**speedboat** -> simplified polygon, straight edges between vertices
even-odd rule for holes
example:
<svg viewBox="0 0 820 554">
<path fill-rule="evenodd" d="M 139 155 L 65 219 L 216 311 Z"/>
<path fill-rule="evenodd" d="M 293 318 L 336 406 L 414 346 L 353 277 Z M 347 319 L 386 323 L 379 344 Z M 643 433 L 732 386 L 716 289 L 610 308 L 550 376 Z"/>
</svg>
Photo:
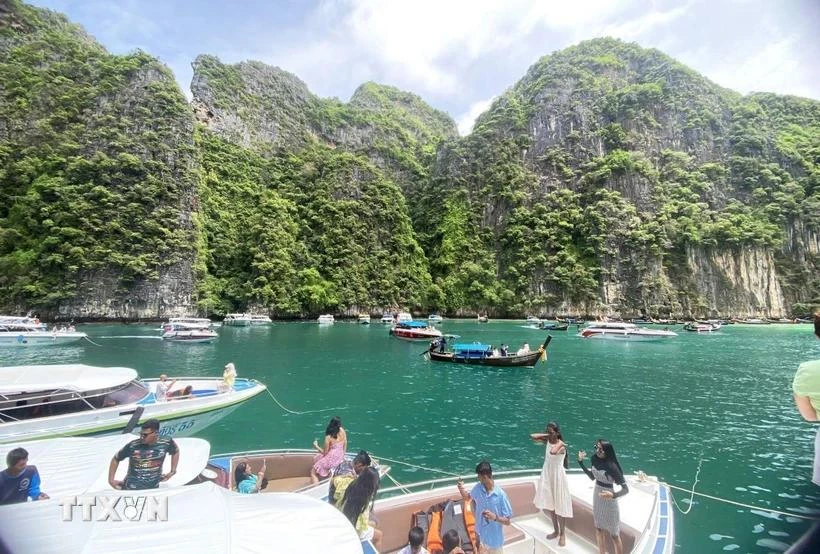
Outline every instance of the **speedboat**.
<svg viewBox="0 0 820 554">
<path fill-rule="evenodd" d="M 327 501 L 329 488 L 329 478 L 324 479 L 315 484 L 311 484 L 310 473 L 317 454 L 317 450 L 299 449 L 270 449 L 219 454 L 210 457 L 203 471 L 218 485 L 233 490 L 236 486 L 234 475 L 235 467 L 241 462 L 247 463 L 252 474 L 256 474 L 264 465 L 266 469 L 265 476 L 268 481 L 267 486 L 259 491 L 263 493 L 282 492 L 296 492 Z M 372 457 L 372 464 L 382 476 L 389 472 L 390 466 L 379 463 L 376 459 Z M 356 453 L 348 452 L 345 458 L 351 462 Z"/>
<path fill-rule="evenodd" d="M 267 315 L 255 315 L 251 314 L 250 317 L 250 322 L 251 326 L 263 326 L 272 324 L 271 318 Z"/>
<path fill-rule="evenodd" d="M 428 316 L 428 321 L 431 323 L 441 323 L 443 320 L 442 316 L 438 314 L 432 314 Z"/>
<path fill-rule="evenodd" d="M 72 325 L 55 327 L 48 331 L 46 324 L 40 322 L 38 318 L 0 315 L 0 346 L 28 346 L 59 345 L 73 343 L 87 338 L 87 333 L 77 332 Z"/>
<path fill-rule="evenodd" d="M 708 333 L 718 331 L 721 327 L 721 323 L 713 323 L 706 321 L 695 321 L 684 325 L 683 330 L 691 332 L 704 333 Z"/>
<path fill-rule="evenodd" d="M 162 329 L 162 339 L 176 342 L 197 343 L 204 343 L 211 342 L 217 339 L 219 335 L 214 331 L 208 328 L 203 327 L 199 328 L 195 328 L 175 323 L 165 323 Z"/>
<path fill-rule="evenodd" d="M 223 325 L 230 326 L 234 326 L 241 327 L 250 326 L 252 322 L 251 316 L 243 313 L 230 313 L 225 316 L 223 321 Z"/>
<path fill-rule="evenodd" d="M 413 321 L 413 319 L 412 315 L 408 312 L 399 312 L 397 315 L 396 319 L 396 323 L 404 323 L 408 322 Z"/>
<path fill-rule="evenodd" d="M 371 322 L 371 316 L 368 314 L 359 314 L 358 317 L 358 322 L 361 324 L 365 325 L 369 325 Z"/>
<path fill-rule="evenodd" d="M 528 324 L 537 325 L 541 322 L 540 318 L 533 316 L 529 316 L 525 319 Z"/>
<path fill-rule="evenodd" d="M 409 340 L 427 340 L 440 338 L 442 335 L 441 331 L 431 326 L 426 322 L 418 321 L 398 322 L 390 329 L 389 334 L 398 338 Z"/>
<path fill-rule="evenodd" d="M 556 540 L 548 541 L 545 536 L 553 530 L 550 518 L 532 503 L 540 476 L 540 469 L 505 472 L 494 472 L 494 484 L 501 487 L 510 499 L 513 515 L 510 526 L 504 526 L 504 552 L 512 554 L 563 552 L 579 553 L 597 552 L 595 528 L 593 524 L 592 506 L 594 482 L 579 470 L 571 470 L 567 473 L 573 508 L 573 517 L 566 519 L 566 546 L 558 548 Z M 629 493 L 619 499 L 621 537 L 625 553 L 644 553 L 671 554 L 674 550 L 674 531 L 673 508 L 669 486 L 639 472 L 626 477 Z M 407 543 L 407 523 L 414 520 L 414 514 L 429 511 L 434 505 L 456 499 L 456 514 L 461 514 L 463 507 L 453 478 L 445 478 L 381 489 L 375 503 L 373 513 L 383 533 L 381 551 L 393 553 Z M 475 483 L 465 483 L 465 488 L 469 491 Z"/>
<path fill-rule="evenodd" d="M 324 314 L 319 316 L 317 321 L 321 325 L 335 324 L 335 319 L 333 315 L 328 314 Z"/>
<path fill-rule="evenodd" d="M 135 369 L 120 367 L 98 367 L 79 364 L 0 367 L 0 443 L 60 436 L 73 436 L 120 433 L 133 420 L 138 422 L 157 417 L 162 423 L 160 434 L 164 436 L 183 436 L 195 434 L 234 410 L 243 402 L 266 390 L 266 386 L 255 380 L 237 378 L 232 388 L 226 388 L 221 378 L 179 377 L 171 392 L 182 391 L 190 385 L 192 390 L 189 395 L 163 400 L 156 397 L 155 392 L 158 379 L 139 379 Z"/>
<path fill-rule="evenodd" d="M 206 318 L 184 317 L 170 317 L 168 323 L 180 329 L 192 329 L 196 330 L 201 329 L 210 329 L 213 325 L 210 319 Z"/>
<path fill-rule="evenodd" d="M 477 318 L 477 322 L 480 323 L 487 323 L 489 320 L 487 315 L 478 315 Z"/>
<path fill-rule="evenodd" d="M 595 322 L 580 331 L 577 336 L 584 338 L 596 338 L 626 340 L 647 340 L 664 339 L 676 337 L 678 333 L 665 329 L 650 329 L 636 326 L 635 324 L 623 322 Z"/>
<path fill-rule="evenodd" d="M 172 554 L 179 552 L 225 553 L 282 552 L 321 552 L 325 554 L 357 554 L 374 551 L 371 544 L 363 542 L 342 512 L 330 504 L 301 494 L 285 493 L 265 495 L 236 493 L 207 482 L 189 486 L 139 491 L 108 490 L 94 497 L 64 498 L 0 506 L 3 546 L 11 552 L 116 552 L 120 554 L 138 554 L 147 551 Z M 148 536 L 151 544 L 146 546 Z"/>
<path fill-rule="evenodd" d="M 394 322 L 394 318 L 392 314 L 386 313 L 381 317 L 380 322 L 383 324 L 387 324 L 392 325 Z"/>
</svg>

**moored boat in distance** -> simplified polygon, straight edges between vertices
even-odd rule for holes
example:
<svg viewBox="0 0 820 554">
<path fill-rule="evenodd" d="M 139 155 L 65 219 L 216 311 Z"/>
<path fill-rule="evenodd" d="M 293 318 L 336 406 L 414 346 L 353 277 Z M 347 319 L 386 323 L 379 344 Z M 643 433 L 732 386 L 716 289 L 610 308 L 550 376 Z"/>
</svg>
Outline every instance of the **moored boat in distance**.
<svg viewBox="0 0 820 554">
<path fill-rule="evenodd" d="M 320 315 L 317 319 L 317 322 L 321 325 L 328 325 L 333 324 L 335 323 L 335 319 L 333 315 L 329 314 L 322 314 L 324 315 Z"/>
<path fill-rule="evenodd" d="M 445 352 L 436 349 L 437 344 L 432 344 L 428 352 L 429 359 L 433 361 L 497 367 L 533 367 L 540 360 L 546 360 L 546 350 L 553 337 L 547 336 L 542 346 L 537 351 L 524 350 L 511 354 L 503 354 L 497 351 L 490 345 L 479 343 L 458 343 L 454 344 L 451 351 Z"/>
<path fill-rule="evenodd" d="M 577 336 L 584 338 L 595 338 L 625 340 L 647 340 L 666 339 L 676 337 L 678 334 L 667 329 L 650 329 L 636 326 L 635 324 L 623 322 L 596 322 L 590 324 L 579 332 Z"/>
<path fill-rule="evenodd" d="M 409 321 L 397 323 L 390 329 L 389 334 L 398 338 L 409 340 L 428 340 L 438 338 L 442 336 L 441 331 L 431 326 L 427 322 L 417 321 Z"/>
<path fill-rule="evenodd" d="M 385 314 L 384 313 L 379 321 L 383 324 L 387 324 L 392 325 L 394 322 L 394 318 L 392 314 L 386 313 Z"/>
<path fill-rule="evenodd" d="M 193 327 L 188 324 L 170 323 L 170 322 L 163 325 L 161 338 L 164 340 L 188 343 L 205 343 L 214 341 L 218 338 L 218 334 L 209 328 L 203 327 Z"/>
<path fill-rule="evenodd" d="M 443 317 L 441 315 L 437 314 L 430 314 L 428 317 L 428 321 L 433 324 L 440 323 L 443 321 Z"/>
<path fill-rule="evenodd" d="M 512 554 L 565 552 L 570 553 L 598 553 L 592 509 L 595 482 L 574 468 L 567 473 L 574 517 L 566 519 L 566 545 L 559 548 L 556 541 L 548 541 L 545 536 L 553 530 L 552 522 L 533 502 L 540 477 L 541 468 L 506 472 L 493 471 L 494 483 L 504 491 L 510 500 L 513 516 L 509 526 L 504 526 L 504 552 Z M 640 472 L 625 476 L 630 493 L 618 499 L 620 515 L 620 534 L 623 544 L 623 552 L 638 553 L 670 554 L 675 551 L 674 513 L 669 486 Z M 373 511 L 384 534 L 381 543 L 381 552 L 395 552 L 407 543 L 407 527 L 414 514 L 429 511 L 432 506 L 455 499 L 455 514 L 471 509 L 461 501 L 452 477 L 396 486 L 380 490 Z M 468 491 L 474 486 L 473 482 L 464 484 Z"/>
<path fill-rule="evenodd" d="M 77 332 L 72 325 L 53 327 L 49 331 L 46 324 L 40 322 L 38 318 L 23 316 L 9 316 L 1 315 L 0 320 L 0 346 L 37 346 L 70 344 L 87 338 L 87 334 L 83 332 Z"/>
<path fill-rule="evenodd" d="M 395 318 L 395 322 L 398 323 L 404 323 L 408 322 L 413 321 L 413 319 L 412 315 L 408 312 L 399 312 Z"/>
<path fill-rule="evenodd" d="M 223 321 L 223 325 L 230 326 L 234 326 L 241 327 L 250 326 L 252 322 L 251 316 L 243 313 L 229 313 L 224 317 Z"/>
<path fill-rule="evenodd" d="M 683 328 L 685 331 L 701 333 L 705 333 L 716 332 L 721 328 L 721 324 L 717 323 L 711 323 L 707 321 L 695 321 L 686 324 Z"/>
<path fill-rule="evenodd" d="M 157 417 L 162 423 L 161 436 L 184 436 L 198 432 L 231 412 L 242 402 L 266 390 L 266 386 L 256 380 L 237 378 L 232 388 L 225 387 L 222 378 L 178 377 L 172 391 L 182 392 L 190 385 L 190 393 L 165 400 L 156 398 L 155 391 L 158 379 L 139 379 L 136 370 L 122 367 L 100 367 L 78 364 L 17 366 L 0 368 L 0 443 L 51 437 L 120 433 L 134 416 L 141 421 Z"/>
<path fill-rule="evenodd" d="M 487 315 L 477 315 L 477 322 L 480 323 L 488 323 L 489 321 L 489 319 Z"/>
<path fill-rule="evenodd" d="M 266 315 L 258 315 L 250 314 L 250 322 L 251 326 L 262 326 L 271 325 L 272 323 L 270 316 Z"/>
<path fill-rule="evenodd" d="M 371 318 L 370 314 L 359 314 L 358 317 L 358 323 L 364 325 L 369 325 L 371 322 Z"/>
</svg>

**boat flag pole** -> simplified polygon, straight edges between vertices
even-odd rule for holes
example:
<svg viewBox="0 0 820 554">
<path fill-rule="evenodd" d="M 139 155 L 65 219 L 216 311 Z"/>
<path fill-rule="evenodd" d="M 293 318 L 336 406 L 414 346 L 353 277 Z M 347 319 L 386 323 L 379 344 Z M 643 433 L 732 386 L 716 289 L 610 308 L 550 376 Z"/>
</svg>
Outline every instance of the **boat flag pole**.
<svg viewBox="0 0 820 554">
<path fill-rule="evenodd" d="M 124 429 L 123 428 L 122 434 L 129 434 L 134 428 L 137 424 L 144 411 L 144 406 L 138 406 L 135 410 Z"/>
<path fill-rule="evenodd" d="M 548 346 L 552 339 L 552 336 L 548 334 L 546 339 L 545 340 L 545 341 L 539 350 L 541 350 L 542 354 L 541 355 L 541 361 L 545 361 L 546 359 L 546 351 Z"/>
</svg>

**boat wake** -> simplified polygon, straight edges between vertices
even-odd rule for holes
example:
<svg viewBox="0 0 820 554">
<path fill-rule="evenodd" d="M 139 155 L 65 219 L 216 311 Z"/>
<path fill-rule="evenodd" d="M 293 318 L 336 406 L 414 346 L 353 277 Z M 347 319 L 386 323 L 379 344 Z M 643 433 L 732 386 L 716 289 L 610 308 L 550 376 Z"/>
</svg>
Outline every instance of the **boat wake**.
<svg viewBox="0 0 820 554">
<path fill-rule="evenodd" d="M 113 336 L 99 336 L 94 338 L 101 339 L 145 339 L 158 340 L 162 340 L 162 337 L 158 336 L 138 335 L 133 336 L 119 335 Z"/>
</svg>

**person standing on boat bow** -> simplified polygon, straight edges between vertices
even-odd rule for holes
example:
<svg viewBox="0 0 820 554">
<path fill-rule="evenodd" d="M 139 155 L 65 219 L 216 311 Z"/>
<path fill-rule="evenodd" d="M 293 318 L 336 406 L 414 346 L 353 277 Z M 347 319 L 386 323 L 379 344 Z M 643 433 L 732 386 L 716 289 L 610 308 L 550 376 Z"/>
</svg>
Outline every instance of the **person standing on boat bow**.
<svg viewBox="0 0 820 554">
<path fill-rule="evenodd" d="M 157 488 L 160 482 L 170 479 L 176 472 L 179 459 L 179 448 L 173 439 L 159 436 L 160 422 L 156 419 L 149 419 L 142 424 L 140 438 L 134 440 L 125 445 L 111 460 L 108 479 L 110 485 L 115 489 L 132 490 L 139 490 Z M 115 480 L 116 472 L 120 462 L 129 459 L 128 471 L 123 481 Z M 171 454 L 171 471 L 165 474 L 161 473 L 166 454 Z"/>
<path fill-rule="evenodd" d="M 223 387 L 229 391 L 233 390 L 234 384 L 237 376 L 237 372 L 235 366 L 232 362 L 225 365 L 223 373 Z"/>
<path fill-rule="evenodd" d="M 457 484 L 458 490 L 463 500 L 474 504 L 472 512 L 477 515 L 475 529 L 479 544 L 479 554 L 502 554 L 503 550 L 504 538 L 502 525 L 510 525 L 512 514 L 512 508 L 508 497 L 501 487 L 495 484 L 490 463 L 485 460 L 479 463 L 475 470 L 479 481 L 468 494 L 460 478 Z"/>
<path fill-rule="evenodd" d="M 622 469 L 617 459 L 613 445 L 608 440 L 600 439 L 595 442 L 595 454 L 592 459 L 592 469 L 586 468 L 583 462 L 586 456 L 586 451 L 578 451 L 578 462 L 582 469 L 590 479 L 595 481 L 593 496 L 593 518 L 596 531 L 596 540 L 600 554 L 604 554 L 606 550 L 606 532 L 611 536 L 615 550 L 615 554 L 623 554 L 623 545 L 620 536 L 620 513 L 617 498 L 629 493 Z M 613 488 L 616 483 L 620 486 L 620 490 L 616 493 Z"/>
<path fill-rule="evenodd" d="M 573 518 L 572 499 L 566 474 L 567 462 L 567 450 L 557 423 L 549 421 L 544 433 L 533 433 L 529 436 L 535 441 L 546 444 L 545 460 L 534 498 L 534 505 L 538 508 L 547 512 L 552 520 L 554 531 L 546 536 L 547 539 L 559 538 L 558 545 L 565 546 L 566 542 L 565 532 L 566 518 Z"/>
<path fill-rule="evenodd" d="M 820 359 L 801 363 L 793 379 L 793 385 L 794 400 L 799 413 L 806 421 L 816 424 L 820 419 Z M 812 482 L 820 487 L 820 427 L 818 427 L 815 439 L 815 446 Z M 820 340 L 820 312 L 814 316 L 814 334 Z"/>
</svg>

